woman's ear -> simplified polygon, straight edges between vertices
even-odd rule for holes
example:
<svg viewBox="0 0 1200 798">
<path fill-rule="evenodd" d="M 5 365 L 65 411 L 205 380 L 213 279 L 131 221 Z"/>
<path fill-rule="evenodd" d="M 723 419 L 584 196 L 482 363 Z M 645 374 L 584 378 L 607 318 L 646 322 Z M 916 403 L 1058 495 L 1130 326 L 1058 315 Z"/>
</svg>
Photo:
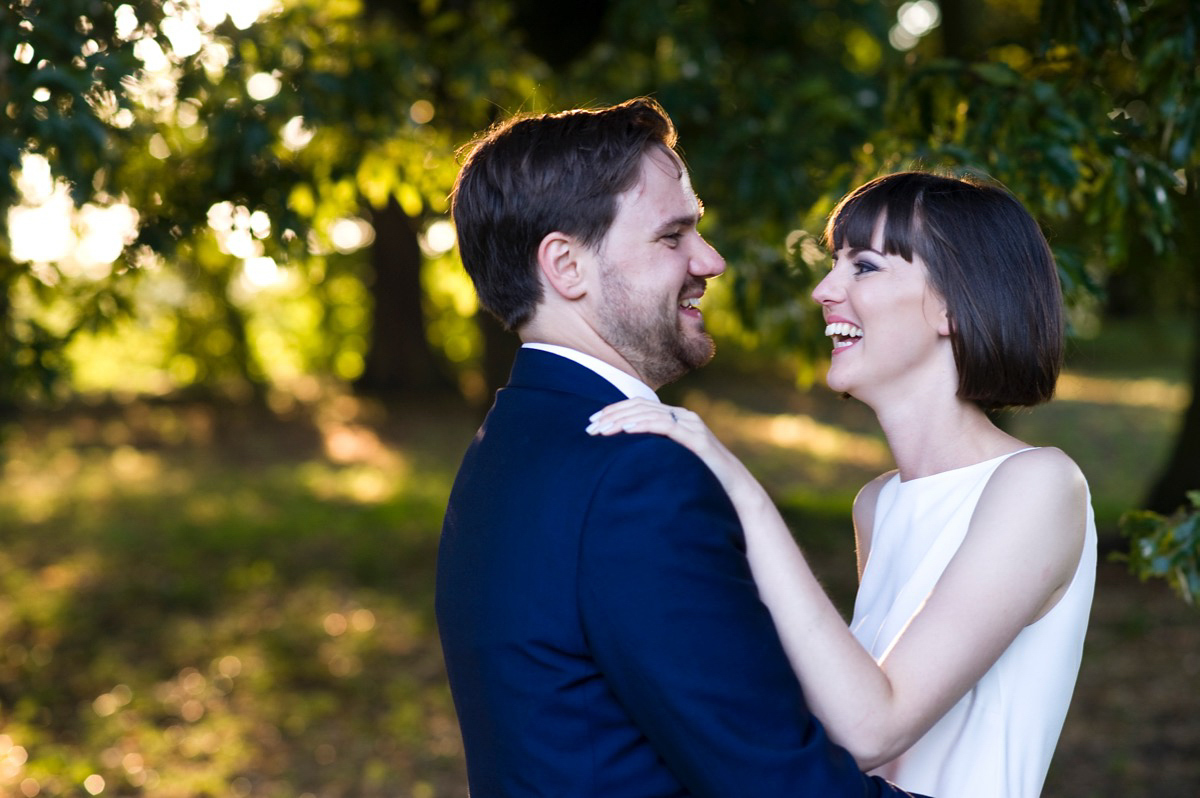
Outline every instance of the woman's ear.
<svg viewBox="0 0 1200 798">
<path fill-rule="evenodd" d="M 925 296 L 922 309 L 928 324 L 933 327 L 940 336 L 946 337 L 952 334 L 954 325 L 949 313 L 947 303 L 943 297 L 927 282 Z M 933 312 L 931 316 L 929 311 Z"/>
<path fill-rule="evenodd" d="M 954 325 L 949 315 L 948 311 L 943 303 L 938 313 L 936 321 L 937 332 L 942 336 L 950 336 L 954 328 Z"/>
<path fill-rule="evenodd" d="M 555 231 L 546 235 L 541 242 L 537 251 L 538 266 L 547 283 L 563 298 L 573 300 L 582 297 L 586 292 L 586 267 L 581 261 L 585 251 L 577 239 L 567 234 Z"/>
</svg>

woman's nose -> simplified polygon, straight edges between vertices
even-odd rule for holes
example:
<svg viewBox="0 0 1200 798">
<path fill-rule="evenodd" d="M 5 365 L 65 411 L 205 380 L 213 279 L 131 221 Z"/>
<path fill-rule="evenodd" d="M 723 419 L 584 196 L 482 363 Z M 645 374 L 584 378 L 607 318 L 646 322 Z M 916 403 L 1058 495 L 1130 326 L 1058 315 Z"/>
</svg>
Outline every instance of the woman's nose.
<svg viewBox="0 0 1200 798">
<path fill-rule="evenodd" d="M 814 288 L 811 293 L 812 299 L 819 304 L 823 305 L 832 303 L 838 301 L 840 293 L 834 271 L 830 270 L 824 277 Z"/>
</svg>

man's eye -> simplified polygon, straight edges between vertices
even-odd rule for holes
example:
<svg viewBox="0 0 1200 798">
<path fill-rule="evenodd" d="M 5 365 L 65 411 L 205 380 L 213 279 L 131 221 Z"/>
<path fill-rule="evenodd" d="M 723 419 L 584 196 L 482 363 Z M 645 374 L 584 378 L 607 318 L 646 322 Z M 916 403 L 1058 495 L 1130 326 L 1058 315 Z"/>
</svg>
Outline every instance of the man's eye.
<svg viewBox="0 0 1200 798">
<path fill-rule="evenodd" d="M 673 246 L 679 243 L 682 238 L 682 233 L 677 233 L 664 234 L 663 239 L 664 241 Z"/>
</svg>

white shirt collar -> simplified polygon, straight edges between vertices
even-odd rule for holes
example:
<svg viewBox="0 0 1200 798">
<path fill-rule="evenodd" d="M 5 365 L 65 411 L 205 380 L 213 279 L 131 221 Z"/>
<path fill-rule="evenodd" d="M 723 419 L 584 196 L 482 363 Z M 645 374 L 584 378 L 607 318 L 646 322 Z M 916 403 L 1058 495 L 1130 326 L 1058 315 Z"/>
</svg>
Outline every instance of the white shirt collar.
<svg viewBox="0 0 1200 798">
<path fill-rule="evenodd" d="M 608 381 L 629 398 L 645 398 L 655 402 L 660 400 L 652 389 L 640 380 L 602 360 L 574 349 L 558 345 L 541 343 L 523 343 L 523 347 L 545 351 L 567 358 L 593 371 Z"/>
</svg>

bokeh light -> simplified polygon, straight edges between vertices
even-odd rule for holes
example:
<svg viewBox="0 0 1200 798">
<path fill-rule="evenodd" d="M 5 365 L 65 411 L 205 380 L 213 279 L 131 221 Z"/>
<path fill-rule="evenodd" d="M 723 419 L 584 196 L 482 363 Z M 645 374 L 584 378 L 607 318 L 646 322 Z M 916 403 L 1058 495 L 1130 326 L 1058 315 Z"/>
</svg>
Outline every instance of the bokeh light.
<svg viewBox="0 0 1200 798">
<path fill-rule="evenodd" d="M 63 275 L 100 279 L 111 274 L 111 266 L 136 238 L 139 218 L 138 212 L 124 202 L 115 201 L 105 205 L 89 203 L 77 209 L 71 199 L 66 184 L 54 178 L 48 161 L 41 155 L 25 154 L 16 182 L 22 200 L 8 210 L 8 225 L 12 259 L 17 262 L 37 264 L 54 264 Z M 51 271 L 34 270 L 45 281 Z"/>
<path fill-rule="evenodd" d="M 314 131 L 307 126 L 302 116 L 295 116 L 282 126 L 280 134 L 284 147 L 290 151 L 299 151 L 308 145 L 314 136 Z"/>
<path fill-rule="evenodd" d="M 248 95 L 253 99 L 259 101 L 265 101 L 277 95 L 282 87 L 281 81 L 272 73 L 260 72 L 253 75 L 248 79 L 246 85 Z"/>
<path fill-rule="evenodd" d="M 914 0 L 901 5 L 897 13 L 897 23 L 889 30 L 889 41 L 896 50 L 906 51 L 911 49 L 926 35 L 941 23 L 940 7 L 932 0 Z"/>
<path fill-rule="evenodd" d="M 449 220 L 441 219 L 431 223 L 426 230 L 421 242 L 423 250 L 431 257 L 443 254 L 451 250 L 456 245 L 456 232 L 454 226 Z"/>
<path fill-rule="evenodd" d="M 339 253 L 346 254 L 356 251 L 373 243 L 375 236 L 374 228 L 365 220 L 355 217 L 349 217 L 335 220 L 329 227 L 329 236 L 332 244 Z"/>
</svg>

